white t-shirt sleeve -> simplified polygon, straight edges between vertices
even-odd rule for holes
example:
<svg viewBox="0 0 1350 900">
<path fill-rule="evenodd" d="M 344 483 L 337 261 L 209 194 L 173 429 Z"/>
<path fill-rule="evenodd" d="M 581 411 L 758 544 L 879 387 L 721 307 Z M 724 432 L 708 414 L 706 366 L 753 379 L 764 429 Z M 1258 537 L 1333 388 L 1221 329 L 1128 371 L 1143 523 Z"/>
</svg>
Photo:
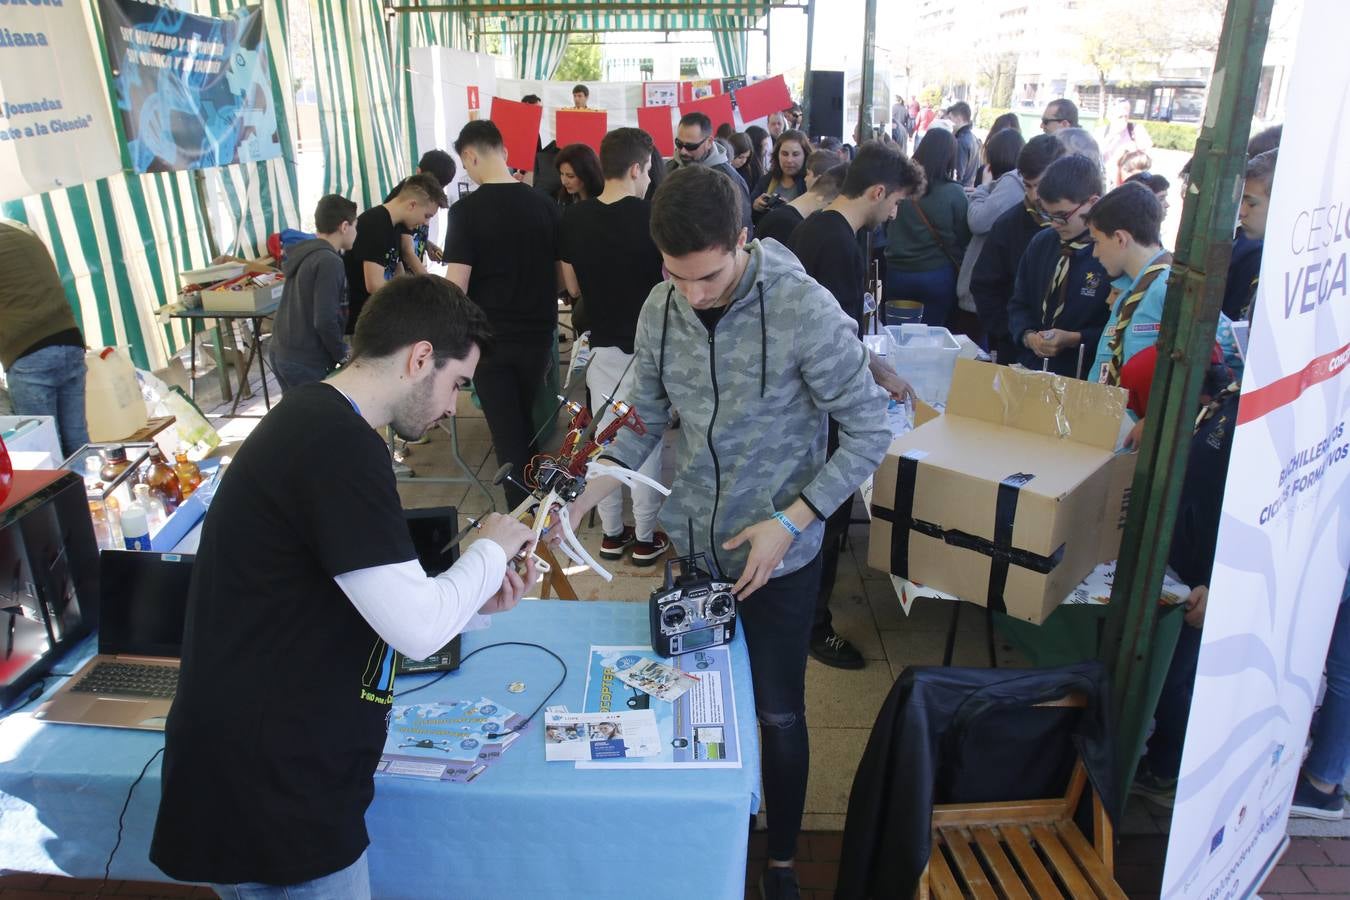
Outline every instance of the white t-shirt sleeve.
<svg viewBox="0 0 1350 900">
<path fill-rule="evenodd" d="M 488 626 L 491 618 L 477 614 L 478 610 L 501 588 L 507 562 L 504 550 L 494 541 L 481 539 L 470 545 L 450 569 L 436 577 L 428 577 L 416 560 L 364 568 L 336 576 L 335 580 L 362 616 L 383 640 L 407 658 L 418 660 L 431 656 L 459 633 Z"/>
</svg>

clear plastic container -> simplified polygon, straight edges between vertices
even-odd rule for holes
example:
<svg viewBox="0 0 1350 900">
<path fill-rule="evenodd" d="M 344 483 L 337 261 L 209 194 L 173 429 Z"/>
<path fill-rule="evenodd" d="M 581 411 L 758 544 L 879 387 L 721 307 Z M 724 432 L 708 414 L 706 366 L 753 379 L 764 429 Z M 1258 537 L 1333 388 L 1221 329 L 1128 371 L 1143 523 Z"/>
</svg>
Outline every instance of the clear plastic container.
<svg viewBox="0 0 1350 900">
<path fill-rule="evenodd" d="M 919 324 L 886 325 L 885 328 L 895 345 L 889 360 L 899 375 L 909 381 L 920 398 L 931 405 L 945 405 L 950 388 L 954 368 L 961 346 L 946 327 Z"/>
</svg>

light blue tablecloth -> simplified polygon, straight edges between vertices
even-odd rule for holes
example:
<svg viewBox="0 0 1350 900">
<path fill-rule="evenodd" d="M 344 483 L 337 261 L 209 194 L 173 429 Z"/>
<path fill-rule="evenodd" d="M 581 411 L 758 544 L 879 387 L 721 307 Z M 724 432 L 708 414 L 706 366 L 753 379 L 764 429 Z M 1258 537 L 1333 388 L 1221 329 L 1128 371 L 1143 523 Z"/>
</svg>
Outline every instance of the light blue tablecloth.
<svg viewBox="0 0 1350 900">
<path fill-rule="evenodd" d="M 759 805 L 759 745 L 746 652 L 739 634 L 733 652 L 737 711 L 744 767 L 732 770 L 577 771 L 569 763 L 545 763 L 541 728 L 537 722 L 474 783 L 465 786 L 381 776 L 368 817 L 371 877 L 376 898 L 574 897 L 655 900 L 659 898 L 740 898 L 743 893 L 748 821 Z M 38 723 L 27 714 L 36 703 L 0 722 L 0 869 L 98 878 L 117 834 L 117 818 L 130 784 L 164 740 L 156 733 Z M 496 641 L 525 640 L 549 647 L 569 664 L 568 679 L 550 703 L 581 709 L 589 645 L 647 643 L 646 605 L 641 603 L 528 601 L 511 613 L 497 617 L 491 630 L 465 635 L 464 652 Z M 558 662 L 534 648 L 504 647 L 485 650 L 434 686 L 410 697 L 408 702 L 488 696 L 526 714 L 544 698 L 559 676 Z M 161 786 L 157 760 L 135 791 L 112 870 L 114 879 L 166 880 L 146 856 Z M 58 671 L 70 671 L 93 653 L 92 642 Z M 429 681 L 432 676 L 399 679 L 397 691 Z M 508 694 L 506 685 L 524 681 L 525 693 Z"/>
</svg>

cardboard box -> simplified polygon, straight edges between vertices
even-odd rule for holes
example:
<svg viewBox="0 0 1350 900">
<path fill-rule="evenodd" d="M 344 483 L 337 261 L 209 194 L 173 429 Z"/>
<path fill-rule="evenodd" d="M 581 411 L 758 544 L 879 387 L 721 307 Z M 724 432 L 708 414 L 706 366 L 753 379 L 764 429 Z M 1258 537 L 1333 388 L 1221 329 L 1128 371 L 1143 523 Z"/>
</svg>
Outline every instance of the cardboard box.
<svg viewBox="0 0 1350 900">
<path fill-rule="evenodd" d="M 1116 559 L 1134 465 L 1134 454 L 1116 454 L 1126 419 L 1126 392 L 1122 389 L 963 359 L 956 362 L 946 414 L 931 419 L 893 442 L 874 482 L 868 565 L 1036 624 L 1042 622 L 1099 563 Z"/>
<path fill-rule="evenodd" d="M 279 280 L 266 285 L 237 289 L 206 290 L 201 293 L 203 309 L 210 312 L 267 312 L 272 310 L 279 304 L 284 286 L 284 281 Z"/>
</svg>

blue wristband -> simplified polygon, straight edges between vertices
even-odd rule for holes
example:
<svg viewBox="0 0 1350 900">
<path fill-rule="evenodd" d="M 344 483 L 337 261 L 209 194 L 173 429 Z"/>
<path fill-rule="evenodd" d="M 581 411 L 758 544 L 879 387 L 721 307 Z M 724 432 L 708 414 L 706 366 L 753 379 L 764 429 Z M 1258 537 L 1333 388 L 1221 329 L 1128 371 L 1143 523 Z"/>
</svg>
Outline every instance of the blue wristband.
<svg viewBox="0 0 1350 900">
<path fill-rule="evenodd" d="M 789 533 L 794 539 L 800 536 L 802 532 L 788 517 L 785 513 L 779 511 L 774 513 L 773 518 L 781 524 Z"/>
</svg>

